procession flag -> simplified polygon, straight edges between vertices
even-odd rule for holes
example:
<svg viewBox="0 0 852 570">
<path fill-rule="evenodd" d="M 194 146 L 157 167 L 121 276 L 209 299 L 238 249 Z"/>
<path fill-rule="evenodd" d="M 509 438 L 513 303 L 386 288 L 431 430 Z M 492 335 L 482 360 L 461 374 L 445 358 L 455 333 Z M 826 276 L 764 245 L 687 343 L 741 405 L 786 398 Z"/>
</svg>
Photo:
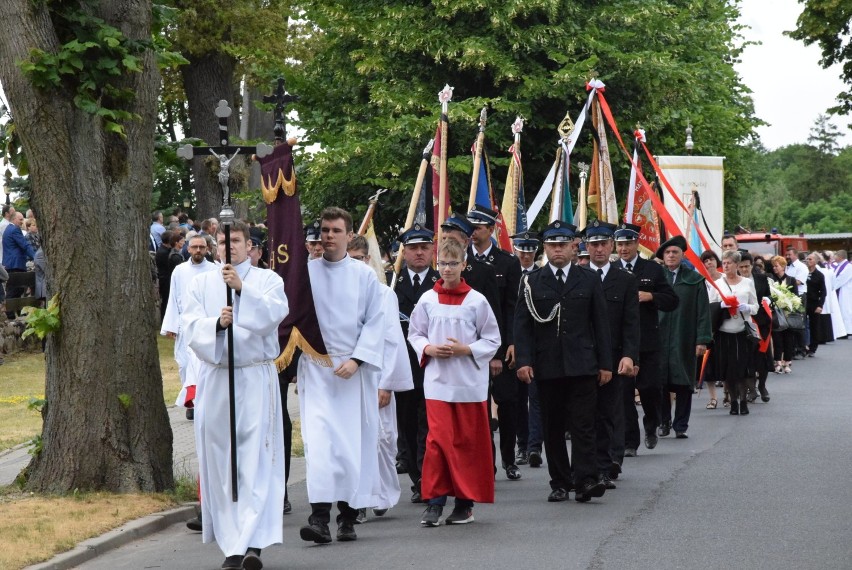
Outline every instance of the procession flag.
<svg viewBox="0 0 852 570">
<path fill-rule="evenodd" d="M 504 222 L 506 231 L 510 236 L 528 230 L 525 208 L 523 173 L 521 157 L 521 151 L 520 136 L 523 129 L 523 120 L 518 116 L 512 126 L 512 130 L 514 137 L 514 143 L 508 150 L 511 156 L 503 198 L 501 212 Z"/>
<path fill-rule="evenodd" d="M 261 166 L 261 185 L 262 195 L 267 205 L 268 241 L 270 268 L 282 277 L 290 309 L 288 315 L 279 326 L 279 342 L 282 350 L 275 362 L 278 370 L 282 370 L 290 364 L 297 347 L 306 356 L 325 366 L 332 366 L 319 327 L 307 267 L 308 260 L 304 240 L 301 211 L 293 160 L 292 149 L 295 139 L 277 140 L 272 155 L 257 159 Z"/>
<path fill-rule="evenodd" d="M 430 161 L 435 140 L 431 139 L 422 152 L 422 157 L 404 225 L 402 229 L 406 230 L 412 227 L 415 222 L 434 231 L 432 200 L 432 169 Z M 390 284 L 391 289 L 395 288 L 403 260 L 403 251 L 404 245 L 401 244 L 399 253 L 393 267 L 393 278 Z"/>
<path fill-rule="evenodd" d="M 375 232 L 373 220 L 379 196 L 388 190 L 380 188 L 375 195 L 370 198 L 368 208 L 363 221 L 358 231 L 358 235 L 365 236 L 368 246 L 369 266 L 374 270 L 380 283 L 387 285 L 387 282 L 379 244 Z"/>
<path fill-rule="evenodd" d="M 453 88 L 446 84 L 444 88 L 439 92 L 439 101 L 442 105 L 440 119 L 435 138 L 433 162 L 436 154 L 438 159 L 437 167 L 433 166 L 435 172 L 433 176 L 434 214 L 434 230 L 437 237 L 436 243 L 440 243 L 441 235 L 441 226 L 449 214 L 451 203 L 449 196 L 449 188 L 447 170 L 448 117 L 448 103 L 452 98 Z"/>
<path fill-rule="evenodd" d="M 593 100 L 590 108 L 593 127 L 592 132 L 594 140 L 593 147 L 592 171 L 589 182 L 588 200 L 590 205 L 595 209 L 598 219 L 607 223 L 619 224 L 619 219 L 609 149 L 607 140 L 604 120 L 599 99 L 602 95 L 603 88 L 599 88 L 597 96 Z"/>
</svg>

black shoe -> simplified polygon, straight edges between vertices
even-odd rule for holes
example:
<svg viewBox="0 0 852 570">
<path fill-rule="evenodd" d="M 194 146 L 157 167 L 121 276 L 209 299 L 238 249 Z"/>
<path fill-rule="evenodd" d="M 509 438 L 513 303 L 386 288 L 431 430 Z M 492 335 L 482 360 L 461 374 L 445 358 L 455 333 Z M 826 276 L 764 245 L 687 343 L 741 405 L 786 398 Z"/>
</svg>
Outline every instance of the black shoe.
<svg viewBox="0 0 852 570">
<path fill-rule="evenodd" d="M 187 420 L 192 421 L 194 420 L 194 408 L 187 408 L 185 414 Z"/>
<path fill-rule="evenodd" d="M 400 461 L 396 461 L 396 468 L 397 474 L 403 474 L 408 472 L 408 467 L 405 462 Z"/>
<path fill-rule="evenodd" d="M 749 390 L 746 397 L 746 402 L 751 403 L 755 402 L 757 398 L 757 394 L 755 390 Z"/>
<path fill-rule="evenodd" d="M 529 453 L 529 466 L 532 468 L 539 468 L 542 464 L 542 460 L 541 453 L 537 451 L 533 451 Z"/>
<path fill-rule="evenodd" d="M 607 473 L 601 473 L 599 477 L 599 481 L 602 482 L 607 490 L 613 490 L 617 488 L 610 478 Z"/>
<path fill-rule="evenodd" d="M 507 478 L 510 480 L 520 480 L 522 476 L 520 471 L 517 465 L 512 464 L 514 465 L 510 465 L 505 469 Z"/>
<path fill-rule="evenodd" d="M 362 509 L 358 509 L 358 514 L 354 522 L 356 524 L 362 524 L 367 522 L 366 512 L 366 508 L 360 508 Z"/>
<path fill-rule="evenodd" d="M 466 524 L 474 522 L 474 517 L 472 512 L 472 508 L 466 507 L 460 507 L 456 506 L 451 513 L 445 520 L 446 525 Z"/>
<path fill-rule="evenodd" d="M 552 490 L 552 491 L 548 497 L 548 502 L 560 502 L 564 501 L 568 499 L 568 493 L 565 489 L 561 488 L 557 488 Z"/>
<path fill-rule="evenodd" d="M 637 457 L 637 449 L 635 448 L 626 448 L 624 453 L 624 457 Z"/>
<path fill-rule="evenodd" d="M 244 556 L 240 555 L 233 555 L 226 558 L 221 567 L 224 570 L 241 570 Z"/>
<path fill-rule="evenodd" d="M 291 514 L 292 512 L 292 506 L 289 500 L 285 498 L 283 509 L 283 514 Z"/>
<path fill-rule="evenodd" d="M 648 449 L 654 449 L 658 443 L 658 439 L 657 435 L 653 434 L 647 434 L 644 439 L 645 447 Z"/>
<path fill-rule="evenodd" d="M 357 538 L 354 528 L 354 521 L 342 519 L 338 523 L 338 529 L 336 537 L 338 541 L 344 542 L 355 541 Z"/>
<path fill-rule="evenodd" d="M 670 435 L 671 431 L 671 422 L 665 422 L 658 428 L 657 433 L 659 437 L 666 437 Z"/>
<path fill-rule="evenodd" d="M 715 383 L 715 387 L 720 388 L 722 388 L 724 385 L 722 381 L 716 381 Z"/>
<path fill-rule="evenodd" d="M 332 542 L 332 539 L 328 525 L 324 523 L 310 522 L 309 525 L 301 527 L 300 532 L 300 536 L 302 540 L 319 544 L 327 544 Z"/>
<path fill-rule="evenodd" d="M 373 514 L 377 517 L 381 517 L 385 515 L 387 513 L 388 509 L 379 509 L 373 508 Z"/>
<path fill-rule="evenodd" d="M 746 400 L 741 400 L 740 405 L 740 415 L 747 415 L 751 412 L 749 412 L 748 403 Z"/>
<path fill-rule="evenodd" d="M 422 503 L 424 502 L 422 498 L 421 494 L 419 490 L 416 490 L 412 493 L 410 501 L 412 503 Z"/>
<path fill-rule="evenodd" d="M 739 415 L 740 411 L 739 410 L 739 402 L 736 400 L 732 400 L 730 404 L 730 412 L 728 412 L 732 415 Z"/>
<path fill-rule="evenodd" d="M 425 527 L 435 527 L 439 526 L 442 513 L 443 507 L 439 505 L 428 505 L 421 518 L 421 525 Z"/>
<path fill-rule="evenodd" d="M 616 462 L 612 462 L 610 466 L 609 472 L 608 474 L 611 480 L 617 480 L 619 476 L 622 472 L 622 466 Z"/>
<path fill-rule="evenodd" d="M 679 439 L 687 439 L 688 437 L 687 433 L 684 431 L 676 431 L 676 438 Z"/>
<path fill-rule="evenodd" d="M 770 401 L 770 396 L 767 389 L 764 386 L 759 388 L 760 396 L 761 394 L 761 401 L 766 402 Z"/>
<path fill-rule="evenodd" d="M 575 501 L 580 502 L 587 502 L 594 498 L 602 497 L 606 490 L 604 483 L 600 481 L 595 482 L 587 481 L 581 487 L 575 494 Z"/>
<path fill-rule="evenodd" d="M 198 516 L 187 521 L 186 524 L 187 528 L 194 531 L 199 532 L 203 531 L 202 518 L 200 511 Z"/>
<path fill-rule="evenodd" d="M 260 558 L 260 549 L 253 548 L 249 548 L 246 553 L 243 559 L 242 566 L 242 570 L 260 570 L 263 568 L 263 564 Z"/>
<path fill-rule="evenodd" d="M 516 455 L 516 464 L 519 465 L 527 465 L 529 461 L 528 455 L 526 452 L 522 451 L 518 451 Z"/>
</svg>

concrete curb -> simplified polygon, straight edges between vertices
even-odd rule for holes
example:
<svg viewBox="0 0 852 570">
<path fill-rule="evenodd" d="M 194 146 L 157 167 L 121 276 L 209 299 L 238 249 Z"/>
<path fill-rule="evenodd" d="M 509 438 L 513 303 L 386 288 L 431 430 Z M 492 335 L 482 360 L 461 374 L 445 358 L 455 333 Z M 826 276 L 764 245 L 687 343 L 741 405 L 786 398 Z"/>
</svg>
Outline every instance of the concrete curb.
<svg viewBox="0 0 852 570">
<path fill-rule="evenodd" d="M 131 521 L 116 529 L 99 536 L 81 542 L 74 549 L 60 554 L 48 561 L 27 567 L 27 570 L 66 570 L 76 567 L 109 551 L 118 548 L 136 540 L 149 536 L 179 522 L 185 521 L 196 515 L 196 503 L 191 503 L 171 510 L 157 513 Z"/>
</svg>

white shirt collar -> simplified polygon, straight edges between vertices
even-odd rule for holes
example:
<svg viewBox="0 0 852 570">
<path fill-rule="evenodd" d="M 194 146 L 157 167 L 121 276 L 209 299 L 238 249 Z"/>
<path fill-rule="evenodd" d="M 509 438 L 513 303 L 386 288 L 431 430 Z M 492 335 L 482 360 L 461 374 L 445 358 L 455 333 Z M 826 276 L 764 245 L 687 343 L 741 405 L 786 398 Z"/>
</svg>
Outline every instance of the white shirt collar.
<svg viewBox="0 0 852 570">
<path fill-rule="evenodd" d="M 631 264 L 631 267 L 634 268 L 636 267 L 636 263 L 638 259 L 638 253 L 635 257 L 628 261 L 621 260 L 622 264 L 622 266 L 626 269 L 627 263 Z"/>
<path fill-rule="evenodd" d="M 590 263 L 590 268 L 597 273 L 598 269 L 602 270 L 602 280 L 605 278 L 608 273 L 610 269 L 611 263 L 608 261 L 605 265 L 599 268 L 595 265 L 592 263 Z"/>
<path fill-rule="evenodd" d="M 428 265 L 425 269 L 420 272 L 414 272 L 411 268 L 407 268 L 411 282 L 413 283 L 415 275 L 419 275 L 421 283 L 425 281 L 428 271 Z"/>
<path fill-rule="evenodd" d="M 474 255 L 474 257 L 479 256 L 483 256 L 487 258 L 489 254 L 493 247 L 493 243 L 489 241 L 489 244 L 485 251 L 481 252 L 481 253 L 477 250 L 475 246 L 473 247 L 472 247 Z"/>
<path fill-rule="evenodd" d="M 562 270 L 564 274 L 564 278 L 567 279 L 568 274 L 570 270 L 572 263 L 570 263 L 563 267 Z M 556 276 L 557 272 L 560 269 L 556 267 L 551 263 L 547 263 L 550 268 L 554 276 Z"/>
</svg>

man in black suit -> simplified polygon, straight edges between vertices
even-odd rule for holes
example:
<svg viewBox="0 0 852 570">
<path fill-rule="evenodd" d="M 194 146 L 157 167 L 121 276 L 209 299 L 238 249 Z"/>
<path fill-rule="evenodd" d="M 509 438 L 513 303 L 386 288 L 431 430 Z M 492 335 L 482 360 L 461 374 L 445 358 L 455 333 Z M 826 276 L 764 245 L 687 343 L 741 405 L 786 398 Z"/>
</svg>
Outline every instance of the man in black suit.
<svg viewBox="0 0 852 570">
<path fill-rule="evenodd" d="M 528 383 L 534 378 L 540 394 L 544 429 L 544 443 L 552 489 L 548 502 L 566 501 L 569 488 L 576 488 L 575 500 L 582 503 L 604 495 L 606 485 L 599 481 L 595 458 L 595 413 L 598 387 L 612 380 L 612 352 L 605 297 L 598 275 L 576 265 L 574 258 L 575 227 L 563 221 L 554 221 L 541 233 L 548 265 L 524 277 L 515 316 L 515 330 L 517 374 L 521 381 Z M 571 437 L 572 462 L 569 462 L 564 436 L 566 416 Z"/>
<path fill-rule="evenodd" d="M 408 345 L 408 352 L 414 383 L 414 390 L 396 393 L 397 411 L 397 419 L 402 447 L 405 451 L 407 470 L 412 483 L 412 502 L 421 503 L 420 484 L 423 456 L 425 452 L 425 442 L 428 429 L 423 388 L 424 372 L 413 349 Z M 410 315 L 422 294 L 433 288 L 440 276 L 438 272 L 431 267 L 433 252 L 433 232 L 416 224 L 400 236 L 405 264 L 396 282 L 395 291 L 398 299 L 401 325 L 407 339 Z"/>
<path fill-rule="evenodd" d="M 509 480 L 520 480 L 521 473 L 516 463 L 515 450 L 515 442 L 517 434 L 518 387 L 520 383 L 514 371 L 514 345 L 512 337 L 515 307 L 518 296 L 521 268 L 517 258 L 495 246 L 492 240 L 497 219 L 497 212 L 478 204 L 466 216 L 473 228 L 473 232 L 467 252 L 468 258 L 492 266 L 495 272 L 501 312 L 502 343 L 495 359 L 490 362 L 491 384 L 491 394 L 498 408 L 498 423 L 502 466 Z"/>
<path fill-rule="evenodd" d="M 821 260 L 819 254 L 811 252 L 806 258 L 806 263 L 808 270 L 806 299 L 807 297 L 806 310 L 809 326 L 809 335 L 808 356 L 813 357 L 820 343 L 824 342 L 821 337 L 821 323 L 820 318 L 827 296 L 825 278 L 818 268 L 818 264 Z"/>
<path fill-rule="evenodd" d="M 638 282 L 634 275 L 622 268 L 621 264 L 610 264 L 610 255 L 613 250 L 613 241 L 616 225 L 596 220 L 582 231 L 590 258 L 589 269 L 600 276 L 606 302 L 611 337 L 612 361 L 617 369 L 612 381 L 598 388 L 596 433 L 597 455 L 597 465 L 601 479 L 608 489 L 616 489 L 609 475 L 615 464 L 620 465 L 621 457 L 615 453 L 612 443 L 616 426 L 623 430 L 624 414 L 623 382 L 628 382 L 633 386 L 634 366 L 639 364 L 639 348 L 640 344 Z"/>
<path fill-rule="evenodd" d="M 638 370 L 635 377 L 635 383 L 628 380 L 623 381 L 624 413 L 623 444 L 618 439 L 619 431 L 616 427 L 616 453 L 619 463 L 626 457 L 636 456 L 640 440 L 638 416 L 634 402 L 634 390 L 638 390 L 644 413 L 645 444 L 648 449 L 654 449 L 658 440 L 656 429 L 661 420 L 662 384 L 658 311 L 669 312 L 677 308 L 679 299 L 663 273 L 663 268 L 655 262 L 641 258 L 638 254 L 638 242 L 640 227 L 634 224 L 622 223 L 615 232 L 615 244 L 622 268 L 635 275 L 639 286 L 638 298 L 640 309 L 640 349 Z M 620 470 L 615 468 L 611 474 L 616 474 Z"/>
</svg>

